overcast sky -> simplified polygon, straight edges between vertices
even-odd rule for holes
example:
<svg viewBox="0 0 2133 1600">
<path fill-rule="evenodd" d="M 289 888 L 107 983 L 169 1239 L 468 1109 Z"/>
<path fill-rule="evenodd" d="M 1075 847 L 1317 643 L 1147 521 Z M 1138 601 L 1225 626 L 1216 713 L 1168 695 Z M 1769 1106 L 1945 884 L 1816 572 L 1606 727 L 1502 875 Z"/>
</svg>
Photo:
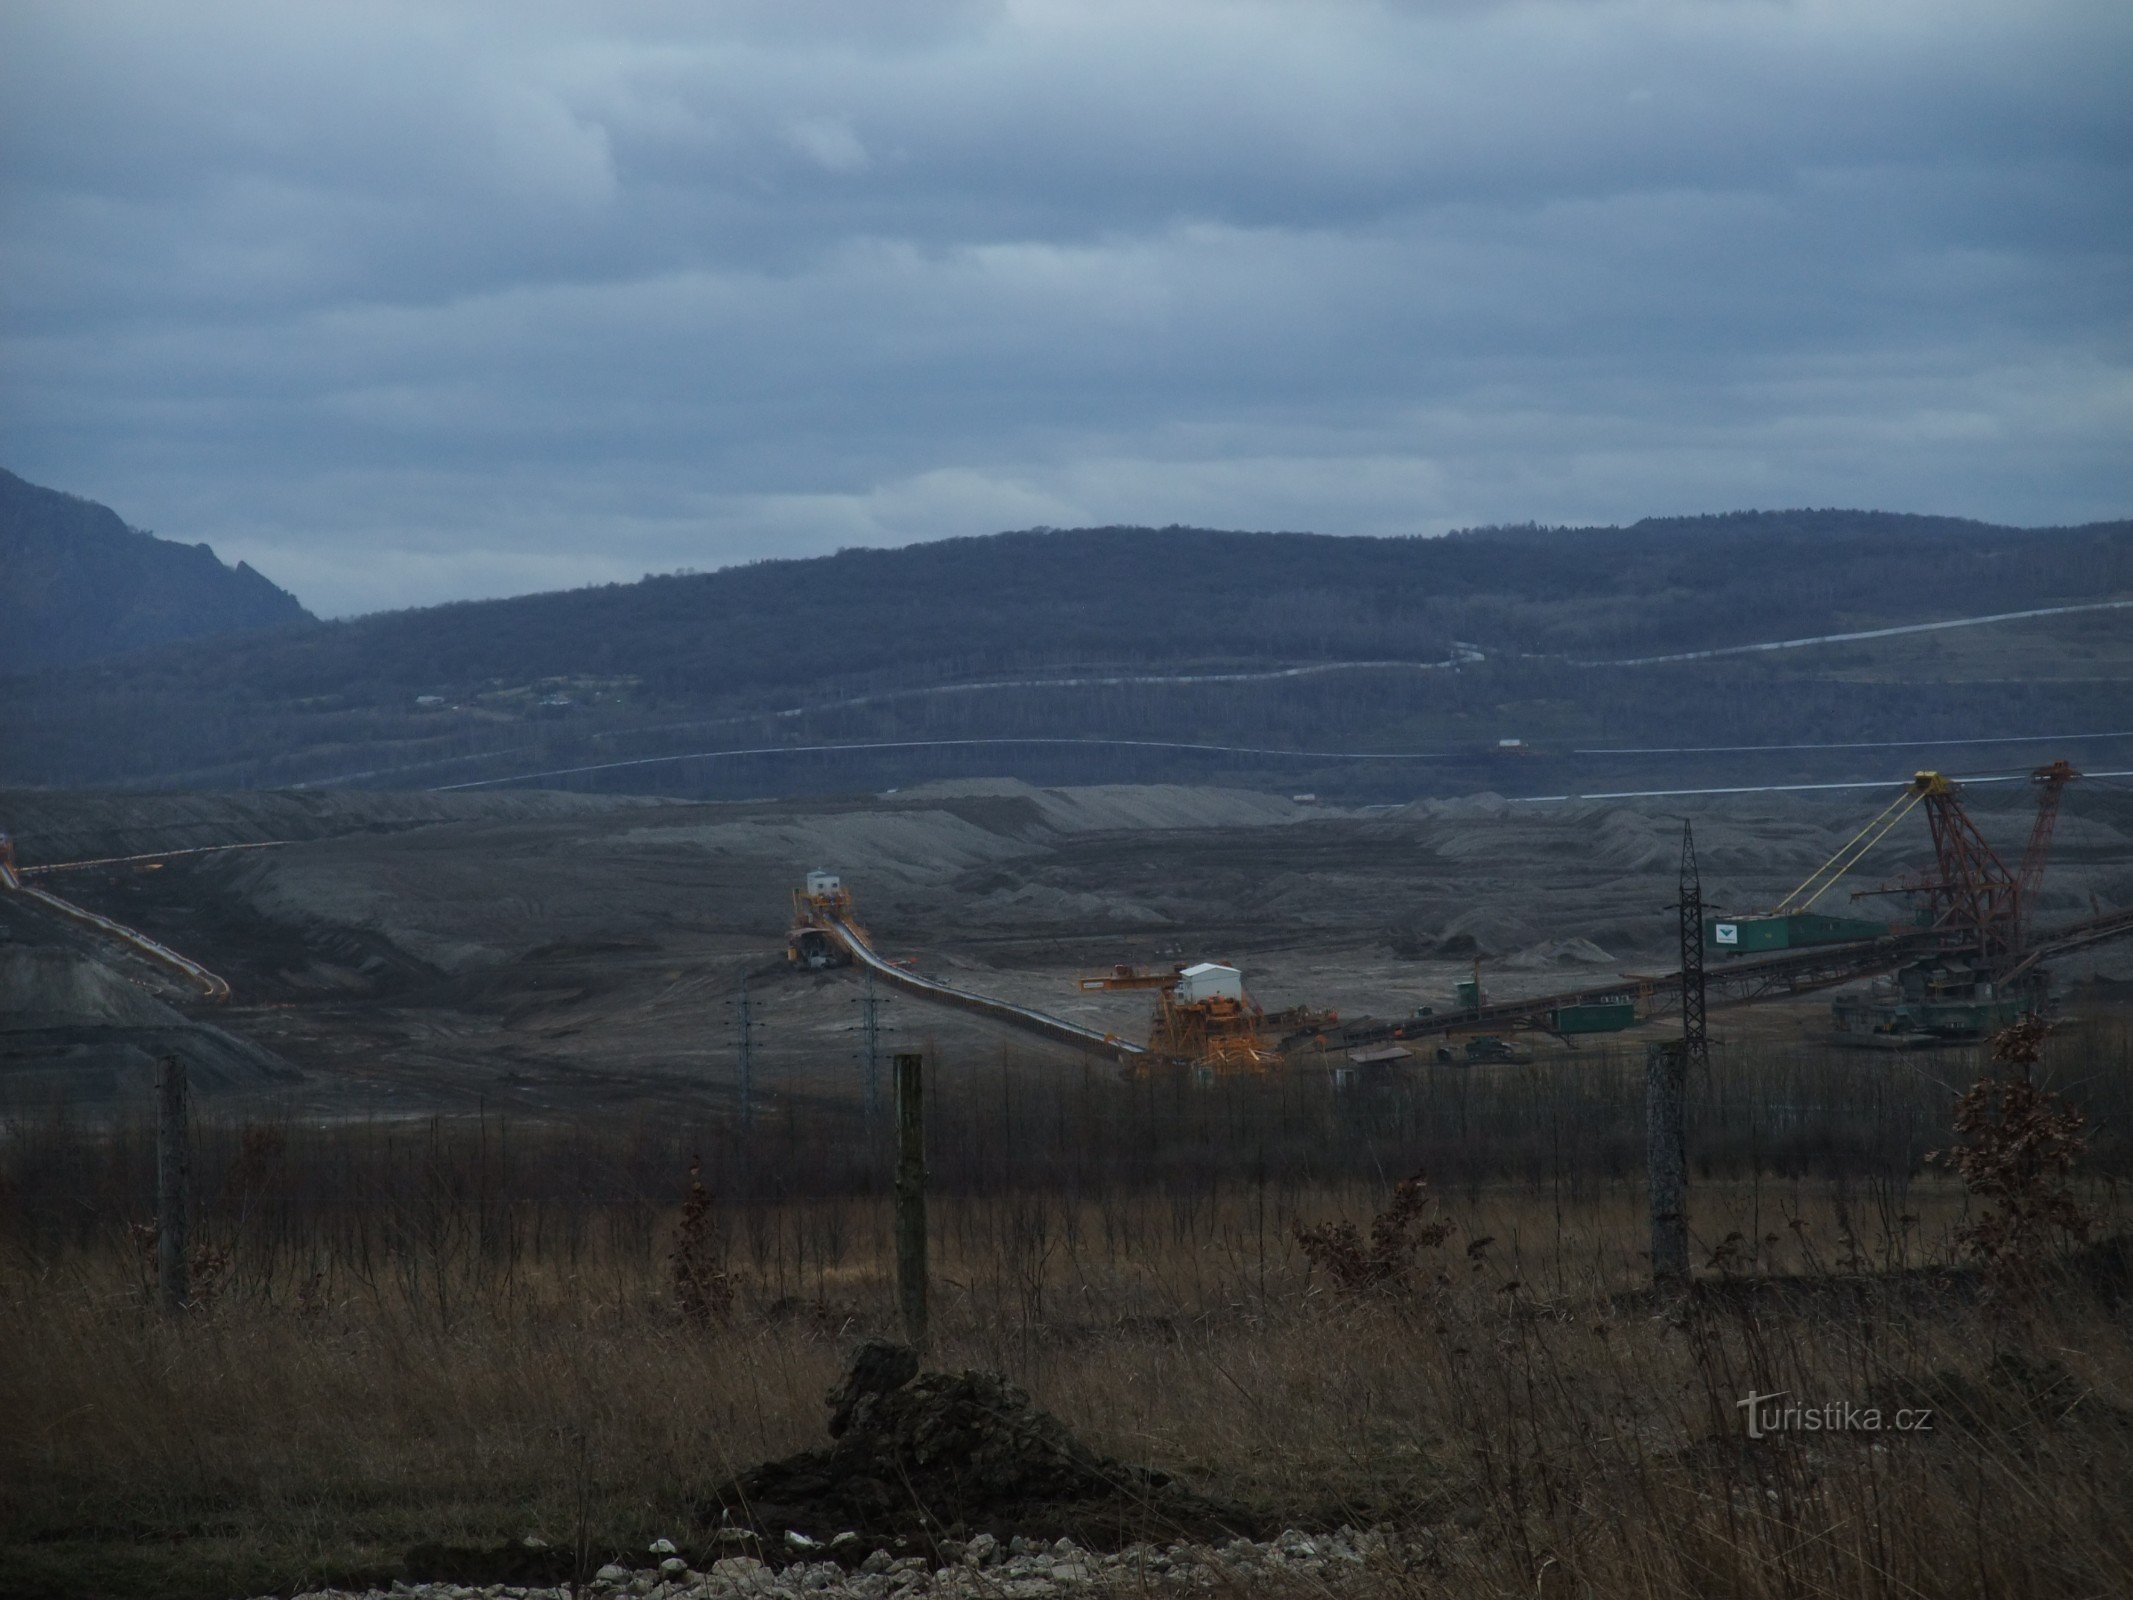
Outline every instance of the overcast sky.
<svg viewBox="0 0 2133 1600">
<path fill-rule="evenodd" d="M 261 568 L 325 615 L 1016 527 L 1120 522 L 1382 533 L 1791 505 L 1869 506 L 2034 524 L 2133 515 L 2133 5 L 2124 0 L 1591 0 L 1382 4 L 930 0 L 632 4 L 8 0 L 0 32 L 0 464 Z"/>
</svg>

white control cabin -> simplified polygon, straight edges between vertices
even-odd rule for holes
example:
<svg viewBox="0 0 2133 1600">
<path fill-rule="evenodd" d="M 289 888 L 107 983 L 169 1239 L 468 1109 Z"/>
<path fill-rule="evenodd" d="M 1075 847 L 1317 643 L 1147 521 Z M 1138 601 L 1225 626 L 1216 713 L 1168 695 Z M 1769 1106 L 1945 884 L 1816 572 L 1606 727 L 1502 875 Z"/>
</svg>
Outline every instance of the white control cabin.
<svg viewBox="0 0 2133 1600">
<path fill-rule="evenodd" d="M 1180 1003 L 1190 1004 L 1220 998 L 1243 1002 L 1244 994 L 1241 971 L 1235 967 L 1214 963 L 1200 963 L 1182 969 L 1175 992 L 1175 999 Z"/>
</svg>

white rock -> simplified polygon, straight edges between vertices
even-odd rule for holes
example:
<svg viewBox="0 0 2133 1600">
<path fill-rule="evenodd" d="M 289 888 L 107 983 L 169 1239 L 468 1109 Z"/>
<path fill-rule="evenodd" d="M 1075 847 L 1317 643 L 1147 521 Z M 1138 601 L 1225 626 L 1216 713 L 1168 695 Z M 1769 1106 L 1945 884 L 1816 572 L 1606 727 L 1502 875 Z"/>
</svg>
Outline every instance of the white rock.
<svg viewBox="0 0 2133 1600">
<path fill-rule="evenodd" d="M 607 1563 L 600 1567 L 595 1575 L 596 1582 L 615 1583 L 626 1581 L 630 1576 L 629 1570 L 615 1563 Z"/>
<path fill-rule="evenodd" d="M 811 1551 L 821 1548 L 821 1542 L 799 1531 L 788 1529 L 784 1536 L 784 1542 L 790 1548 L 796 1551 Z"/>
</svg>

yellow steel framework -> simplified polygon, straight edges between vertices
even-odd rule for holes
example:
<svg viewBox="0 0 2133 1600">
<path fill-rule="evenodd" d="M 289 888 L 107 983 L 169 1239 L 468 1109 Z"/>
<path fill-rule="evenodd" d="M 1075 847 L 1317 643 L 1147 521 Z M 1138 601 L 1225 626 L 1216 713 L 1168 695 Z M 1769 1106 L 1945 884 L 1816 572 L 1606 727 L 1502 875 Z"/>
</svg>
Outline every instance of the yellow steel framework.
<svg viewBox="0 0 2133 1600">
<path fill-rule="evenodd" d="M 1150 972 L 1122 965 L 1109 974 L 1079 979 L 1081 991 L 1150 990 L 1157 998 L 1148 1038 L 1151 1056 L 1192 1064 L 1218 1075 L 1265 1074 L 1281 1059 L 1263 1034 L 1264 1012 L 1248 995 L 1238 998 L 1220 995 L 1182 1002 L 1176 992 L 1185 972 L 1182 967 L 1166 972 Z"/>
<path fill-rule="evenodd" d="M 842 964 L 847 958 L 842 953 L 842 940 L 847 935 L 871 946 L 871 937 L 857 917 L 852 892 L 838 879 L 812 874 L 809 886 L 792 890 L 793 918 L 787 941 L 787 960 L 796 965 L 817 967 L 832 962 Z"/>
<path fill-rule="evenodd" d="M 1821 898 L 1930 793 L 1946 793 L 1947 780 L 1938 773 L 1921 773 L 1882 811 L 1772 909 L 1775 916 L 1808 911 Z"/>
</svg>

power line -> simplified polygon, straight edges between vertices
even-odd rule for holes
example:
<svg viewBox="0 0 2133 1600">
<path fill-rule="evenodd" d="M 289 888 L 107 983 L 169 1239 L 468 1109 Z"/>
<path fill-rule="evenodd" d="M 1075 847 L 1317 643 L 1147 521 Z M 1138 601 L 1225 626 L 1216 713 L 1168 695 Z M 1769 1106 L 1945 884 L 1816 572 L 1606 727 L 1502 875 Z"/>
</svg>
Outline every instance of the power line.
<svg viewBox="0 0 2133 1600">
<path fill-rule="evenodd" d="M 1888 788 L 1910 781 L 1906 778 L 1885 778 L 1873 780 L 1628 791 L 1613 791 L 1508 797 L 1511 803 L 1532 803 L 1689 797 Z M 2026 771 L 2017 773 L 1955 776 L 1953 781 L 1968 784 L 1990 784 L 2028 781 L 2031 775 Z M 2083 774 L 2085 778 L 2107 779 L 2133 777 L 2133 769 Z"/>
<path fill-rule="evenodd" d="M 866 972 L 864 992 L 861 1001 L 864 1048 L 865 1127 L 870 1138 L 877 1124 L 880 1098 L 880 1062 L 879 1053 L 880 1031 L 879 1010 L 881 1002 L 873 969 L 869 967 Z"/>
<path fill-rule="evenodd" d="M 1803 648 L 1824 644 L 1852 642 L 1959 629 L 2003 622 L 2133 607 L 2133 598 L 2040 608 L 1775 641 L 1728 646 L 1652 656 L 1606 660 L 1568 660 L 1567 664 L 1580 667 L 1618 667 L 1706 660 L 1711 658 Z"/>
<path fill-rule="evenodd" d="M 1002 737 L 877 741 L 736 748 L 605 762 L 437 786 L 429 792 L 448 792 L 595 772 L 693 761 L 758 756 L 1006 746 L 1045 747 L 1090 747 L 1169 750 L 1288 759 L 1405 762 L 1445 760 L 1443 752 L 1389 752 L 1304 750 L 1175 741 L 1046 736 Z"/>
<path fill-rule="evenodd" d="M 2132 731 L 2042 735 L 1969 737 L 1906 740 L 1667 747 L 1576 748 L 1569 753 L 1582 756 L 1664 755 L 1679 754 L 1777 752 L 1826 750 L 1886 749 L 2043 743 L 2056 745 L 2070 742 L 2133 738 Z"/>
<path fill-rule="evenodd" d="M 744 972 L 741 977 L 738 999 L 726 1003 L 736 1007 L 738 1028 L 737 1053 L 739 1118 L 744 1133 L 753 1127 L 753 1014 L 748 975 Z"/>
</svg>

